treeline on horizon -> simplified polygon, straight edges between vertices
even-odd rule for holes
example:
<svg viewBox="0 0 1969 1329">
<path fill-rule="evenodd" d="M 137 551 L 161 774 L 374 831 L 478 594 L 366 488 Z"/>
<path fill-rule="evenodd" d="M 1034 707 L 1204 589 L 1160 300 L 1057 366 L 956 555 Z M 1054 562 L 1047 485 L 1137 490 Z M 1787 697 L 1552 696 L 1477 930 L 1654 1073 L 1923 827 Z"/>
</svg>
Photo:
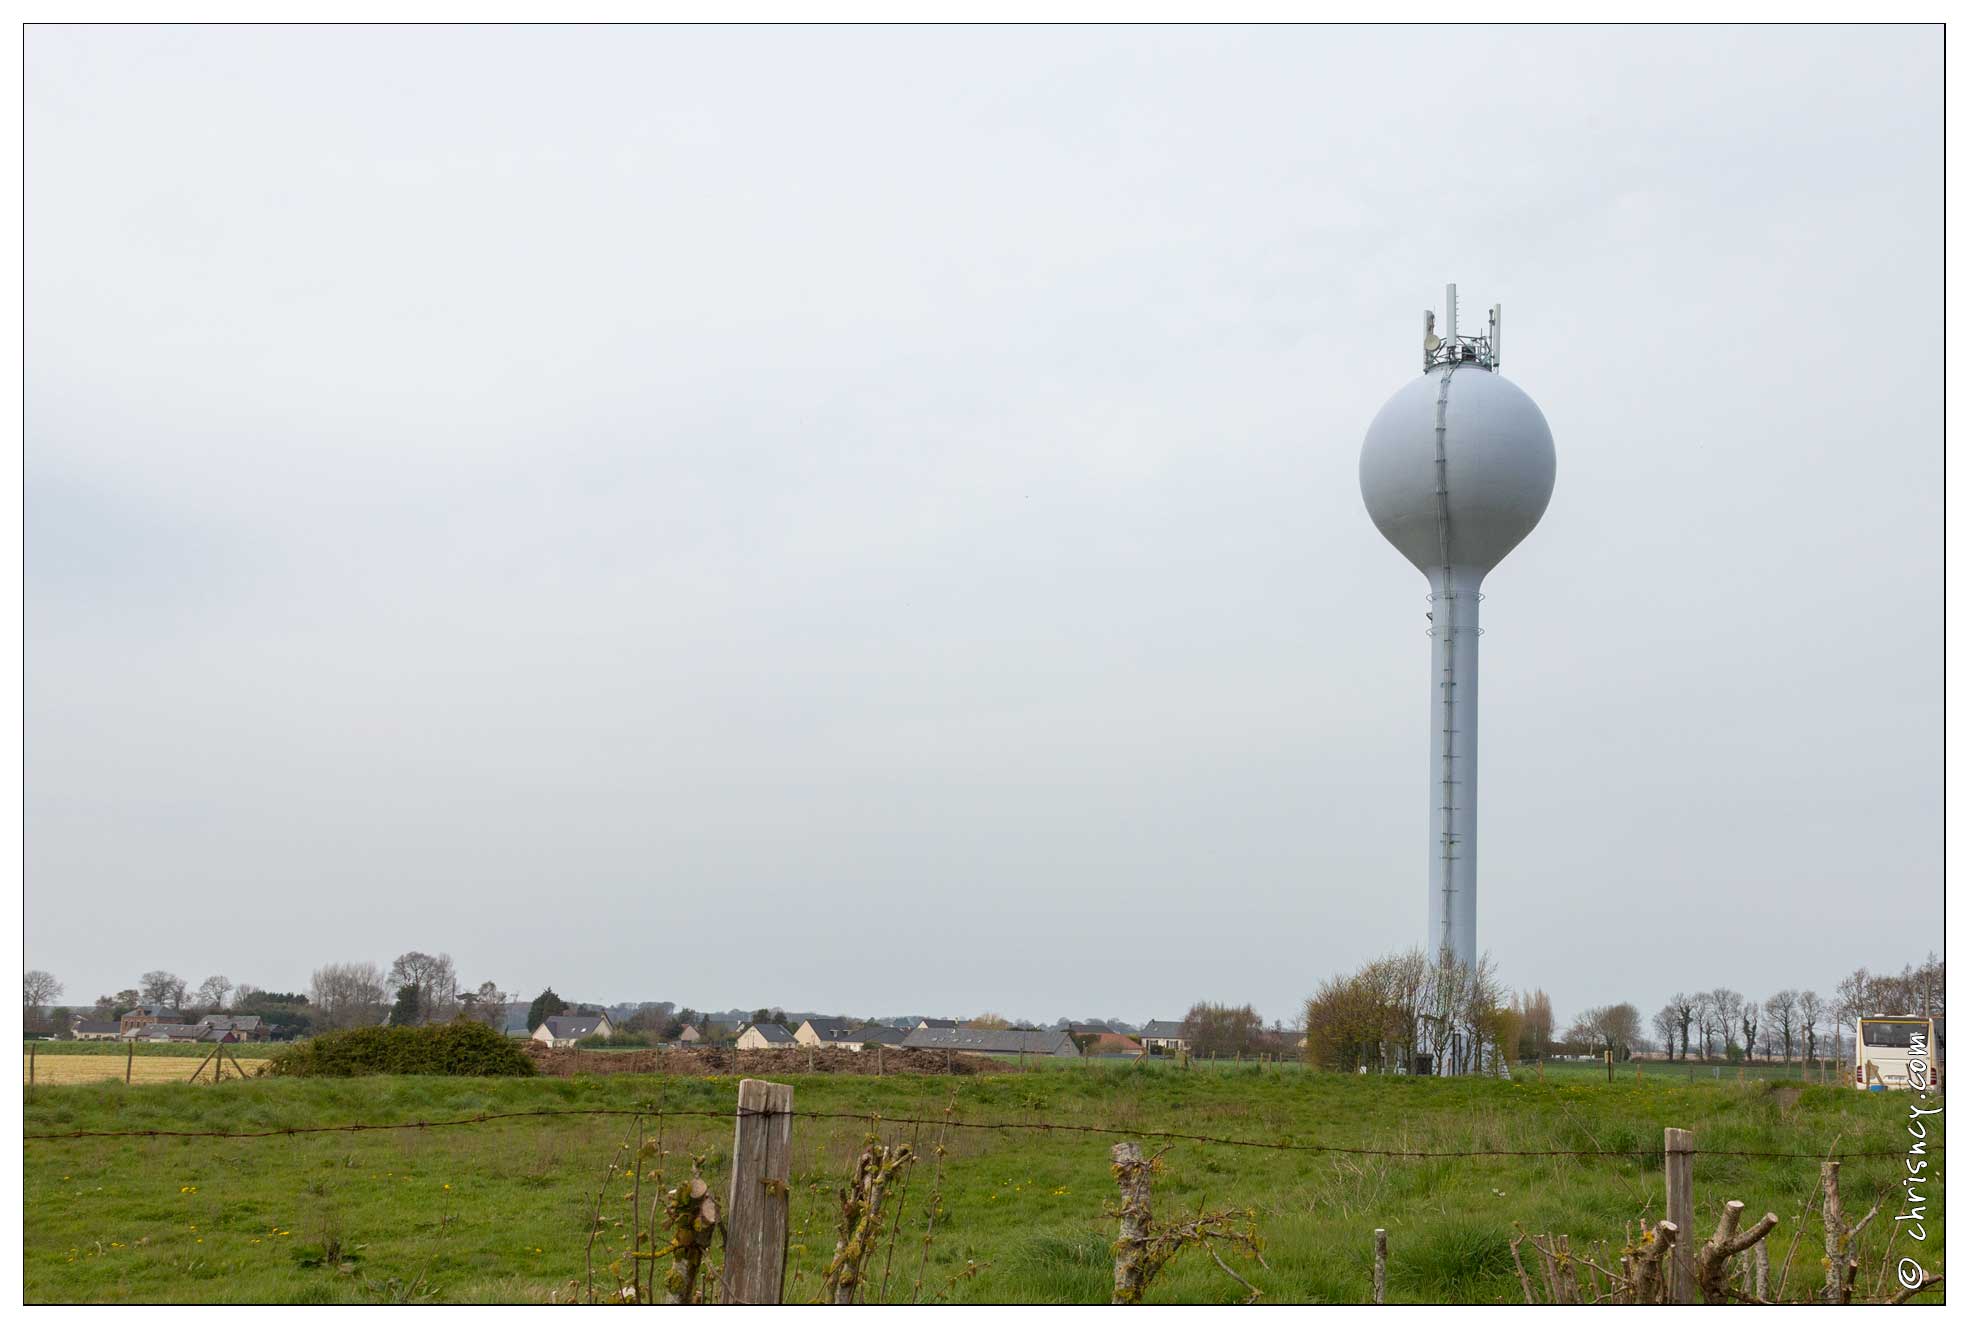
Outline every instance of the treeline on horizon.
<svg viewBox="0 0 1969 1329">
<path fill-rule="evenodd" d="M 1934 953 L 1893 973 L 1857 969 L 1822 994 L 1815 989 L 1783 988 L 1760 1001 L 1727 987 L 1676 992 L 1646 1024 L 1634 1003 L 1624 1001 L 1586 1008 L 1562 1031 L 1555 1022 L 1551 1001 L 1543 989 L 1505 993 L 1488 956 L 1469 967 L 1415 949 L 1378 958 L 1355 971 L 1328 979 L 1306 1003 L 1307 1059 L 1336 1070 L 1413 1070 L 1419 1056 L 1442 1062 L 1463 1073 L 1556 1056 L 1611 1054 L 1617 1061 L 1650 1054 L 1674 1060 L 1817 1062 L 1824 1043 L 1835 1060 L 1844 1046 L 1843 1034 L 1865 1015 L 1944 1015 L 1945 966 Z"/>
</svg>

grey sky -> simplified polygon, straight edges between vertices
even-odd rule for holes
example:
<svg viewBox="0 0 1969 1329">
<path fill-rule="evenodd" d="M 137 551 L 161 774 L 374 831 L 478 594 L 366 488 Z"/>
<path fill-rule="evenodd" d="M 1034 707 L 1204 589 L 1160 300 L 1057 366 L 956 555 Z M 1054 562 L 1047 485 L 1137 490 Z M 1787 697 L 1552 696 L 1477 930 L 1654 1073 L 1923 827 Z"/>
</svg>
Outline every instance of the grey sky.
<svg viewBox="0 0 1969 1329">
<path fill-rule="evenodd" d="M 1422 938 L 1427 867 L 1425 584 L 1361 511 L 1356 460 L 1372 413 L 1417 367 L 1419 315 L 1455 279 L 1469 308 L 1506 305 L 1505 367 L 1551 421 L 1560 471 L 1545 523 L 1486 584 L 1480 938 L 1510 985 L 1546 987 L 1561 1011 L 1627 998 L 1651 1011 L 1673 986 L 1801 987 L 1938 949 L 1941 906 L 1941 42 L 1939 28 L 1421 28 L 1350 29 L 30 29 L 27 40 L 27 955 L 83 1002 L 154 967 L 297 988 L 317 963 L 447 949 L 465 980 L 584 997 L 833 1009 L 1175 1017 L 1195 998 L 1247 1001 L 1286 1019 L 1322 976 Z"/>
</svg>

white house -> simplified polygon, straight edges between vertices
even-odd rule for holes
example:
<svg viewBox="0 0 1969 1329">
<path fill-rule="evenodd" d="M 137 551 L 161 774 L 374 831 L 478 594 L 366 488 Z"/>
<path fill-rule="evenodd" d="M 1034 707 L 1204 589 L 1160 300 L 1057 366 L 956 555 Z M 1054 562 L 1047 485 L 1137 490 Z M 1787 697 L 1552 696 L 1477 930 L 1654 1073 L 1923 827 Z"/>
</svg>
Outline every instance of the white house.
<svg viewBox="0 0 1969 1329">
<path fill-rule="evenodd" d="M 795 1045 L 794 1036 L 778 1023 L 747 1024 L 736 1039 L 736 1047 L 743 1050 L 763 1049 L 776 1047 L 787 1048 Z"/>
<path fill-rule="evenodd" d="M 532 1040 L 553 1047 L 571 1047 L 580 1039 L 592 1037 L 608 1038 L 614 1036 L 614 1030 L 606 1015 L 564 1015 L 548 1017 L 531 1033 Z"/>
<path fill-rule="evenodd" d="M 863 1040 L 855 1036 L 862 1026 L 857 1022 L 823 1020 L 818 1022 L 810 1018 L 802 1022 L 793 1034 L 795 1041 L 802 1046 L 825 1048 L 840 1047 L 859 1051 L 863 1044 Z"/>
</svg>

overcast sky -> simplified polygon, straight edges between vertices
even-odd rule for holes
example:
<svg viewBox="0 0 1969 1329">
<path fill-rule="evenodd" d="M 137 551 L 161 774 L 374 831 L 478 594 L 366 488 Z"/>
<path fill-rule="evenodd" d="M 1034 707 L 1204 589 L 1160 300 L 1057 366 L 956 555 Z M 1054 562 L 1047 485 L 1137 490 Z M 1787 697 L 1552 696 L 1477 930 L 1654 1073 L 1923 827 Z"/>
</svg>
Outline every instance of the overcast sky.
<svg viewBox="0 0 1969 1329">
<path fill-rule="evenodd" d="M 448 950 L 465 982 L 580 998 L 834 1010 L 1177 1018 L 1194 999 L 1247 1002 L 1286 1020 L 1324 976 L 1424 939 L 1428 832 L 1426 583 L 1365 517 L 1356 472 L 1367 421 L 1418 368 L 1420 314 L 1457 280 L 1466 311 L 1505 304 L 1505 372 L 1542 405 L 1560 461 L 1544 523 L 1486 582 L 1479 939 L 1511 987 L 1545 987 L 1560 1011 L 1726 983 L 1758 997 L 1941 947 L 1941 38 L 1939 28 L 1457 28 L 30 28 L 27 35 L 26 958 L 83 1003 L 154 968 L 302 989 L 319 963 Z"/>
</svg>

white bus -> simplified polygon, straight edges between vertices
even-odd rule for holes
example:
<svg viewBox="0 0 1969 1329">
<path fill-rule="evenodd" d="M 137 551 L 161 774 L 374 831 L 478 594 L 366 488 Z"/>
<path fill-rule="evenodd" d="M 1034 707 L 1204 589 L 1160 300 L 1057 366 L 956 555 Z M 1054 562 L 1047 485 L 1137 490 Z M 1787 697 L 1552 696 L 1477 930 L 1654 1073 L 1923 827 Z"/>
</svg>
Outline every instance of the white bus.
<svg viewBox="0 0 1969 1329">
<path fill-rule="evenodd" d="M 1916 1089 L 1942 1090 L 1945 1037 L 1944 1018 L 1909 1015 L 1874 1015 L 1859 1019 L 1856 1040 L 1855 1088 L 1874 1091 Z"/>
</svg>

